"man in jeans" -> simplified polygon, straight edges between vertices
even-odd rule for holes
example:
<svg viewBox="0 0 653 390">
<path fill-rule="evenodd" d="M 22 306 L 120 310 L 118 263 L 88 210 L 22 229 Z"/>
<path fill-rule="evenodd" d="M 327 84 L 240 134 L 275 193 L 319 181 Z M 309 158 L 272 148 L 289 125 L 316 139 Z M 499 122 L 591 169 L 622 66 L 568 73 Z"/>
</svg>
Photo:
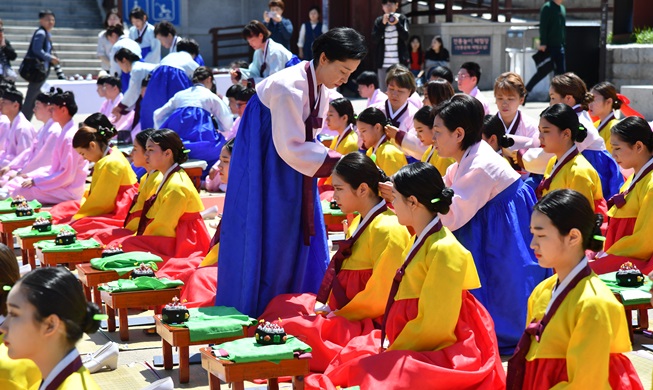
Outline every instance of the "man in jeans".
<svg viewBox="0 0 653 390">
<path fill-rule="evenodd" d="M 540 14 L 540 24 L 539 28 L 540 34 L 540 45 L 539 50 L 546 53 L 551 57 L 554 73 L 558 75 L 566 72 L 565 53 L 565 42 L 566 36 L 565 32 L 566 16 L 566 12 L 565 8 L 562 4 L 563 0 L 549 0 L 541 7 Z M 545 67 L 541 67 L 528 83 L 526 87 L 527 91 L 531 91 L 539 81 L 543 79 L 550 72 L 550 68 Z"/>
<path fill-rule="evenodd" d="M 55 14 L 50 10 L 44 10 L 39 13 L 39 20 L 40 26 L 34 34 L 31 43 L 31 49 L 26 55 L 26 57 L 37 58 L 44 61 L 46 72 L 49 76 L 50 64 L 56 65 L 59 64 L 59 60 L 56 56 L 52 55 L 51 31 L 55 25 Z M 45 80 L 38 82 L 29 82 L 27 91 L 22 109 L 22 112 L 27 119 L 31 120 L 33 114 L 33 110 L 36 97 L 38 95 Z"/>
</svg>

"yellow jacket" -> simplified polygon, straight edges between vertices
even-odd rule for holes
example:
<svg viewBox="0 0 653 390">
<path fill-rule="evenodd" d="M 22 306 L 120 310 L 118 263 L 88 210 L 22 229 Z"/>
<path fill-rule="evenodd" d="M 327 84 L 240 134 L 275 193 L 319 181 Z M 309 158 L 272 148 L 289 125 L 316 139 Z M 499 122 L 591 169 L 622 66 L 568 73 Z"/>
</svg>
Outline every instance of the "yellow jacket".
<svg viewBox="0 0 653 390">
<path fill-rule="evenodd" d="M 336 314 L 353 321 L 368 318 L 374 319 L 383 315 L 395 272 L 401 265 L 403 261 L 401 255 L 409 242 L 410 236 L 405 226 L 400 225 L 394 211 L 387 210 L 373 219 L 352 247 L 352 252 L 350 257 L 344 260 L 341 270 L 372 270 L 372 274 L 364 289 L 354 296 L 348 304 L 338 310 Z M 348 237 L 352 234 L 361 221 L 360 214 L 353 219 L 348 231 Z"/>
<path fill-rule="evenodd" d="M 390 176 L 397 172 L 402 167 L 408 164 L 404 153 L 395 145 L 389 140 L 385 140 L 377 149 L 375 154 L 373 148 L 369 148 L 365 155 L 372 157 L 372 155 L 376 155 L 376 165 L 380 167 L 384 171 L 387 176 Z"/>
<path fill-rule="evenodd" d="M 454 344 L 457 340 L 454 332 L 457 324 L 462 304 L 462 291 L 481 287 L 481 285 L 471 253 L 463 247 L 447 228 L 443 227 L 440 231 L 426 238 L 425 242 L 406 269 L 405 273 L 395 297 L 395 301 L 418 298 L 418 315 L 408 322 L 388 349 L 395 350 L 429 351 L 438 350 Z M 401 258 L 405 259 L 415 239 L 414 236 Z"/>
<path fill-rule="evenodd" d="M 633 234 L 619 239 L 609 248 L 605 251 L 609 254 L 644 260 L 650 259 L 653 253 L 653 172 L 648 172 L 626 196 L 626 203 L 621 209 L 613 205 L 608 212 L 609 218 L 636 218 Z M 635 175 L 631 175 L 621 188 L 621 192 L 625 191 L 630 185 Z"/>
<path fill-rule="evenodd" d="M 180 218 L 186 213 L 198 213 L 204 209 L 198 193 L 192 181 L 184 171 L 180 170 L 172 174 L 160 191 L 154 203 L 147 214 L 147 218 L 151 220 L 145 229 L 143 235 L 155 236 L 176 237 L 176 228 Z"/>
<path fill-rule="evenodd" d="M 161 182 L 162 176 L 158 170 L 153 172 L 144 174 L 141 178 L 136 202 L 129 212 L 134 213 L 142 210 L 145 201 L 153 195 Z M 134 232 L 137 232 L 140 217 L 135 217 L 130 220 L 126 227 L 128 229 Z"/>
<path fill-rule="evenodd" d="M 120 187 L 125 186 L 132 186 L 137 182 L 135 174 L 129 163 L 122 153 L 113 147 L 111 152 L 100 159 L 94 166 L 91 183 L 89 191 L 81 200 L 81 207 L 73 217 L 73 221 L 84 217 L 101 215 L 110 213 L 114 211 L 116 200 Z"/>
<path fill-rule="evenodd" d="M 332 141 L 329 148 L 339 153 L 344 156 L 345 155 L 358 150 L 358 136 L 353 128 L 352 128 L 338 146 L 338 142 L 340 135 L 335 137 Z M 332 180 L 330 175 L 324 182 L 325 185 L 332 185 Z"/>
<path fill-rule="evenodd" d="M 86 367 L 82 366 L 78 371 L 72 374 L 64 380 L 64 381 L 56 390 L 101 390 L 100 388 L 92 378 L 90 373 Z"/>
<path fill-rule="evenodd" d="M 19 359 L 15 360 L 10 358 L 7 353 L 7 348 L 2 342 L 3 337 L 0 334 L 0 389 L 5 390 L 35 390 L 39 388 L 42 378 L 40 371 L 33 361 L 26 359 Z"/>
<path fill-rule="evenodd" d="M 440 157 L 436 151 L 434 151 L 432 157 L 427 161 L 428 156 L 433 148 L 433 144 L 427 148 L 421 159 L 422 162 L 429 162 L 433 167 L 434 165 L 443 178 L 445 174 L 448 167 L 456 161 L 452 158 L 446 158 Z"/>
<path fill-rule="evenodd" d="M 611 129 L 613 125 L 619 122 L 616 118 L 612 118 L 600 132 L 599 134 L 604 141 L 605 142 L 607 151 L 608 151 L 611 155 L 613 150 L 610 141 L 611 133 Z M 601 120 L 598 120 L 594 122 L 594 126 L 598 129 L 600 125 Z"/>
<path fill-rule="evenodd" d="M 627 352 L 631 350 L 630 339 L 623 306 L 616 299 L 608 287 L 593 273 L 581 281 L 566 297 L 544 330 L 539 342 L 533 336 L 531 346 L 526 358 L 529 362 L 535 359 L 566 359 L 567 372 L 569 381 L 558 383 L 553 389 L 579 388 L 596 390 L 601 389 L 611 389 L 608 380 L 610 354 Z M 528 303 L 528 323 L 533 319 L 539 320 L 543 318 L 547 306 L 551 300 L 553 289 L 559 278 L 555 275 L 542 282 L 533 290 Z"/>
<path fill-rule="evenodd" d="M 598 173 L 586 159 L 579 153 L 560 169 L 552 181 L 549 189 L 543 191 L 543 195 L 556 189 L 571 189 L 579 192 L 589 200 L 593 209 L 595 209 L 595 201 L 603 199 L 601 183 Z M 545 171 L 544 178 L 550 177 L 557 157 L 552 157 L 549 161 Z"/>
</svg>

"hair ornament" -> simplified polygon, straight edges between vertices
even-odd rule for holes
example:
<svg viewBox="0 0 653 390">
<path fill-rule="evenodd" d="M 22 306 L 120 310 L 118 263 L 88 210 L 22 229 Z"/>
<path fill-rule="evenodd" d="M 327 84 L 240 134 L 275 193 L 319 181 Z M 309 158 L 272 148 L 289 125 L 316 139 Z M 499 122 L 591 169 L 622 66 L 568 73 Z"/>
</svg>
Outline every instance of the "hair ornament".
<svg viewBox="0 0 653 390">
<path fill-rule="evenodd" d="M 439 198 L 435 198 L 431 200 L 431 203 L 434 204 L 440 202 L 441 199 Z"/>
<path fill-rule="evenodd" d="M 104 314 L 97 314 L 93 315 L 93 320 L 97 321 L 106 320 L 109 318 L 108 315 Z"/>
<path fill-rule="evenodd" d="M 2 288 L 3 291 L 7 292 L 11 290 L 12 288 L 12 286 L 8 285 L 4 285 Z"/>
</svg>

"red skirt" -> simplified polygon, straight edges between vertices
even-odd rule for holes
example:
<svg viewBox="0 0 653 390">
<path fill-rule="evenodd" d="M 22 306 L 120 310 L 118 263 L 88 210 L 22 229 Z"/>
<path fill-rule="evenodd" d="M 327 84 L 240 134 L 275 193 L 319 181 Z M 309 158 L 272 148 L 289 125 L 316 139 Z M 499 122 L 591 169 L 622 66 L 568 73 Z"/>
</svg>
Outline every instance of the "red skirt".
<svg viewBox="0 0 653 390">
<path fill-rule="evenodd" d="M 493 322 L 487 310 L 468 292 L 464 292 L 463 301 L 459 318 L 455 331 L 458 341 L 452 345 L 436 351 L 386 351 L 379 354 L 380 340 L 380 331 L 375 331 L 367 335 L 352 339 L 344 349 L 334 358 L 323 375 L 310 375 L 306 380 L 306 389 L 334 389 L 338 386 L 345 387 L 357 385 L 364 389 L 505 389 L 505 372 L 502 366 L 497 344 Z M 410 315 L 417 310 L 408 307 L 417 304 L 417 298 L 404 303 L 394 302 L 401 307 L 392 310 L 395 316 Z M 394 319 L 393 339 L 402 325 L 409 321 L 409 317 Z"/>
<path fill-rule="evenodd" d="M 110 213 L 97 216 L 88 216 L 72 222 L 72 217 L 80 210 L 80 201 L 68 201 L 62 202 L 52 207 L 50 211 L 52 218 L 53 224 L 71 224 L 75 229 L 79 238 L 84 240 L 93 236 L 85 233 L 89 230 L 103 228 L 102 224 L 112 220 L 118 220 L 114 223 L 109 223 L 109 227 L 122 226 L 124 220 L 131 206 L 132 200 L 138 191 L 138 184 L 132 185 L 120 186 L 116 195 L 115 200 L 114 210 Z M 94 219 L 97 219 L 97 225 Z"/>
<path fill-rule="evenodd" d="M 590 263 L 591 268 L 598 274 L 618 271 L 621 265 L 626 262 L 632 262 L 645 276 L 653 271 L 653 257 L 645 260 L 609 254 L 607 256 L 597 259 Z M 604 251 L 608 251 L 613 244 L 623 237 L 632 235 L 637 218 L 611 218 L 609 222 L 605 240 Z"/>
<path fill-rule="evenodd" d="M 129 236 L 116 239 L 110 245 L 122 245 L 124 252 L 141 251 L 150 252 L 161 257 L 164 261 L 156 275 L 160 277 L 175 278 L 179 274 L 189 270 L 193 270 L 198 267 L 203 257 L 207 254 L 210 242 L 210 237 L 200 213 L 185 213 L 179 220 L 175 231 L 176 237 L 150 236 L 135 236 L 127 229 L 117 229 L 113 234 L 125 234 L 122 232 L 130 232 Z"/>
<path fill-rule="evenodd" d="M 568 377 L 566 363 L 566 359 L 534 359 L 536 360 L 526 362 L 523 390 L 547 390 L 559 383 L 569 381 Z M 609 365 L 609 384 L 612 389 L 627 390 L 644 390 L 643 386 L 630 360 L 624 354 L 611 354 Z"/>
<path fill-rule="evenodd" d="M 176 279 L 184 282 L 180 298 L 188 308 L 214 306 L 217 289 L 217 265 L 210 266 L 193 269 L 177 274 Z"/>
<path fill-rule="evenodd" d="M 282 294 L 272 299 L 264 312 L 259 318 L 269 321 L 274 321 L 281 317 L 283 326 L 288 334 L 294 336 L 312 347 L 312 358 L 310 362 L 310 369 L 314 372 L 324 372 L 330 362 L 352 338 L 371 333 L 375 328 L 374 323 L 370 318 L 359 321 L 351 321 L 339 316 L 328 318 L 315 314 L 314 309 L 316 298 L 315 294 L 307 293 L 303 294 Z"/>
</svg>

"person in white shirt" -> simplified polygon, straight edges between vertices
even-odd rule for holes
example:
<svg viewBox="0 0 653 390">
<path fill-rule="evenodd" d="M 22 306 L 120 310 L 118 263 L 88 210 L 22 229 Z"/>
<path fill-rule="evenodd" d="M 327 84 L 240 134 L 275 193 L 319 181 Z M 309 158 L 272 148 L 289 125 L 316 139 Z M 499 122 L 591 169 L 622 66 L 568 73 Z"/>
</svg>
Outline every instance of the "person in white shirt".
<svg viewBox="0 0 653 390">
<path fill-rule="evenodd" d="M 491 114 L 488 101 L 481 93 L 477 86 L 480 80 L 481 74 L 481 69 L 478 63 L 472 62 L 464 62 L 461 66 L 456 77 L 457 84 L 460 91 L 473 97 L 480 101 L 484 109 L 485 115 Z"/>
<path fill-rule="evenodd" d="M 318 6 L 314 6 L 309 9 L 309 21 L 302 24 L 299 33 L 297 44 L 299 51 L 299 57 L 304 60 L 309 60 L 313 59 L 312 44 L 317 37 L 328 31 L 328 27 L 326 23 L 320 22 L 320 10 Z"/>
<path fill-rule="evenodd" d="M 101 66 L 103 70 L 109 72 L 111 65 L 111 51 L 113 43 L 108 40 L 106 36 L 106 28 L 120 24 L 121 24 L 121 19 L 118 13 L 117 9 L 112 9 L 106 16 L 104 26 L 105 30 L 102 30 L 98 35 L 97 56 L 101 61 L 102 65 Z"/>
<path fill-rule="evenodd" d="M 151 63 L 141 62 L 137 55 L 126 48 L 122 48 L 115 54 L 114 59 L 119 65 L 122 71 L 130 75 L 129 85 L 120 103 L 110 111 L 117 121 L 124 115 L 136 108 L 136 104 L 141 96 L 141 89 L 143 81 L 157 66 Z M 136 126 L 139 121 L 134 120 Z"/>
<path fill-rule="evenodd" d="M 245 26 L 242 32 L 243 37 L 254 50 L 255 50 L 252 61 L 248 68 L 233 69 L 230 71 L 232 80 L 235 83 L 245 80 L 253 79 L 254 83 L 258 83 L 263 79 L 285 68 L 287 63 L 293 57 L 292 53 L 280 44 L 270 39 L 271 32 L 260 21 L 253 20 Z"/>
<path fill-rule="evenodd" d="M 140 7 L 136 7 L 131 10 L 129 15 L 132 26 L 129 30 L 129 38 L 137 42 L 141 48 L 142 52 L 143 61 L 152 64 L 158 64 L 161 59 L 161 42 L 156 39 L 154 32 L 154 26 L 147 22 L 148 17 L 144 10 Z"/>
</svg>

